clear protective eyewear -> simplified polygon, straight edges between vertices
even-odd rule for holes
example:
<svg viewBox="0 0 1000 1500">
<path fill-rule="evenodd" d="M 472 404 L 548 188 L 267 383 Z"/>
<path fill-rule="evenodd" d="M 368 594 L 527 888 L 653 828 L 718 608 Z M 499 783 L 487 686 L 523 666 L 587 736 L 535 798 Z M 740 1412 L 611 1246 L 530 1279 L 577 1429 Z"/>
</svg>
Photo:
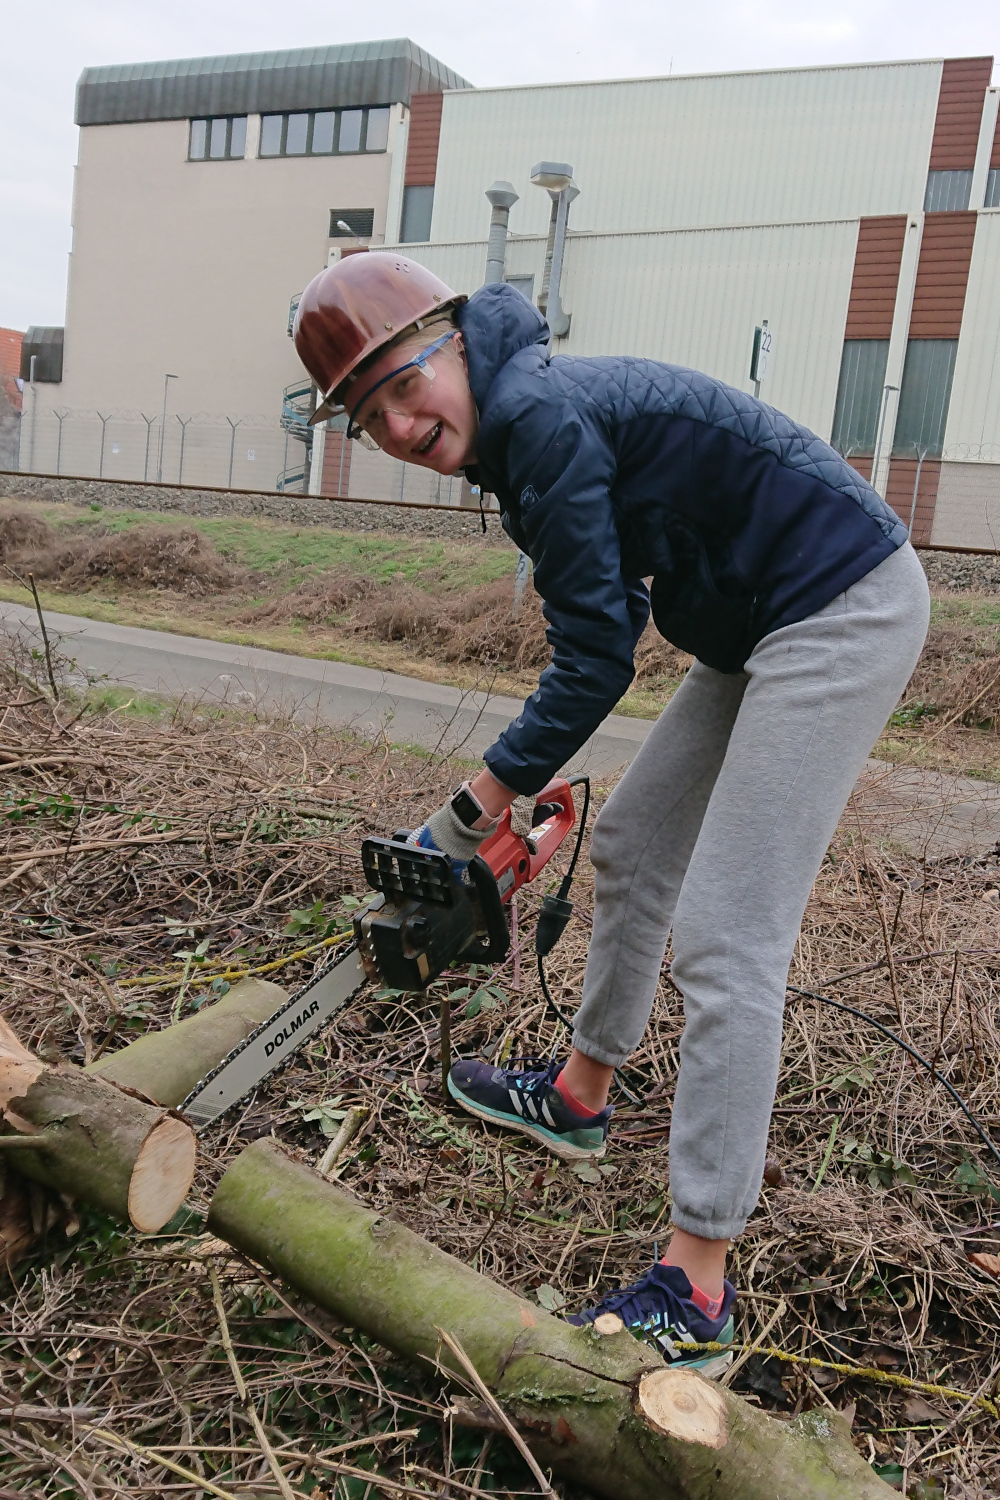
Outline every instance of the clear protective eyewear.
<svg viewBox="0 0 1000 1500">
<path fill-rule="evenodd" d="M 435 371 L 428 363 L 430 357 L 456 336 L 458 330 L 453 328 L 449 332 L 420 350 L 414 358 L 386 375 L 368 390 L 354 406 L 348 421 L 347 437 L 357 439 L 368 451 L 379 451 L 386 436 L 384 421 L 387 412 L 408 417 L 418 411 L 427 392 L 418 376 L 423 375 L 429 382 L 434 380 Z M 389 404 L 375 408 L 362 424 L 355 423 L 355 415 L 383 385 L 395 381 L 410 371 L 415 372 L 387 394 Z"/>
</svg>

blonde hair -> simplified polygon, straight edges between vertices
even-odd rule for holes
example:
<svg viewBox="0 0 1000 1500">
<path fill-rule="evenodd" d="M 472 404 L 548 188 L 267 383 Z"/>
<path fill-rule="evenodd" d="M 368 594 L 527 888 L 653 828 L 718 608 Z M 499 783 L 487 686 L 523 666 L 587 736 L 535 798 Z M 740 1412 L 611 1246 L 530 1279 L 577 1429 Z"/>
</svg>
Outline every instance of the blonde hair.
<svg viewBox="0 0 1000 1500">
<path fill-rule="evenodd" d="M 348 398 L 359 380 L 388 353 L 394 350 L 416 352 L 434 342 L 442 333 L 442 323 L 458 328 L 455 304 L 448 307 L 436 309 L 424 318 L 416 320 L 374 351 L 353 370 L 348 375 L 334 393 L 334 399 L 343 406 L 348 406 Z"/>
</svg>

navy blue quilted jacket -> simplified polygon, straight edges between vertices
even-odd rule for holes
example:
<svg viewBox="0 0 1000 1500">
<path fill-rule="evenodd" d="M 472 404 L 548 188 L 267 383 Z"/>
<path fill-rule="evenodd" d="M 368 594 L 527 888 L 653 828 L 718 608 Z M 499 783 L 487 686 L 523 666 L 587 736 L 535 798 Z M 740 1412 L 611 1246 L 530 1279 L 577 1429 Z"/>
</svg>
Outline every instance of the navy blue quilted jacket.
<svg viewBox="0 0 1000 1500">
<path fill-rule="evenodd" d="M 633 652 L 650 614 L 663 637 L 720 672 L 738 672 L 763 636 L 816 612 L 878 565 L 906 540 L 906 528 L 870 486 L 829 445 L 762 402 L 693 370 L 632 357 L 549 357 L 549 332 L 541 316 L 518 291 L 502 283 L 481 288 L 460 311 L 471 385 L 480 416 L 476 466 L 468 475 L 498 497 L 505 531 L 531 557 L 554 655 L 524 709 L 486 753 L 485 761 L 501 783 L 523 794 L 535 793 L 577 751 L 627 690 L 634 676 Z"/>
</svg>

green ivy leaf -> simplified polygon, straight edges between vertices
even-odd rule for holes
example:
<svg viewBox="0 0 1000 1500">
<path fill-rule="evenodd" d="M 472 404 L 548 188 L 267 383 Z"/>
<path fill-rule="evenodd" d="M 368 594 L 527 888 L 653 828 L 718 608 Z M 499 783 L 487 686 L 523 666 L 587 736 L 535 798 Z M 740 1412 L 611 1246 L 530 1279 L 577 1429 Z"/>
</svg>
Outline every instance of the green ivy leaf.
<svg viewBox="0 0 1000 1500">
<path fill-rule="evenodd" d="M 548 1284 L 544 1283 L 536 1289 L 535 1293 L 538 1303 L 544 1310 L 555 1313 L 563 1308 L 566 1304 L 566 1297 L 562 1292 Z"/>
</svg>

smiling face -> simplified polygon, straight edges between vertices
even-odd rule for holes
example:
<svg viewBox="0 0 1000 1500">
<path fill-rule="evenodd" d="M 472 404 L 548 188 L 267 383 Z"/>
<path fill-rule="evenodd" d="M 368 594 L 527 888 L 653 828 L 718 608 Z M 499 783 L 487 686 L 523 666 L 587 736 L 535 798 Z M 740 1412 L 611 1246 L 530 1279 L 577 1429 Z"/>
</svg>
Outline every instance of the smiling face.
<svg viewBox="0 0 1000 1500">
<path fill-rule="evenodd" d="M 381 386 L 353 412 L 353 423 L 364 429 L 389 456 L 450 475 L 474 461 L 479 418 L 469 383 L 461 333 L 457 332 L 442 348 L 431 354 L 423 369 L 411 367 Z M 367 391 L 411 359 L 432 340 L 425 335 L 397 345 L 365 371 L 362 380 Z"/>
</svg>

